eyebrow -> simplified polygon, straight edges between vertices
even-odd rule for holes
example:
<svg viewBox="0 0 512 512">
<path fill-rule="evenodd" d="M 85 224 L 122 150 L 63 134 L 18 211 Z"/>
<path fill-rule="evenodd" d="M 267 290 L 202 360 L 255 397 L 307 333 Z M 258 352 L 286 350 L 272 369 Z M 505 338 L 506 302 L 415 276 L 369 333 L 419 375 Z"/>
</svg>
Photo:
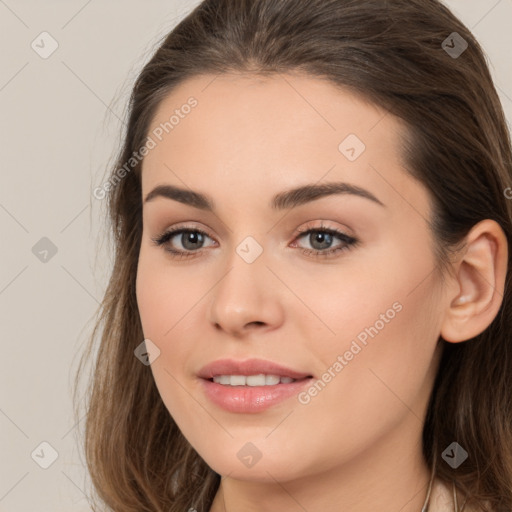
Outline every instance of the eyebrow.
<svg viewBox="0 0 512 512">
<path fill-rule="evenodd" d="M 348 194 L 364 198 L 376 203 L 384 207 L 385 206 L 377 197 L 367 190 L 355 185 L 343 182 L 332 182 L 321 184 L 311 184 L 295 188 L 278 193 L 272 199 L 270 205 L 273 210 L 281 210 L 290 209 L 330 195 L 341 194 Z M 213 199 L 207 195 L 194 191 L 180 188 L 173 185 L 159 185 L 149 192 L 144 201 L 146 203 L 151 201 L 158 197 L 162 197 L 180 202 L 198 209 L 214 212 L 216 208 Z"/>
</svg>

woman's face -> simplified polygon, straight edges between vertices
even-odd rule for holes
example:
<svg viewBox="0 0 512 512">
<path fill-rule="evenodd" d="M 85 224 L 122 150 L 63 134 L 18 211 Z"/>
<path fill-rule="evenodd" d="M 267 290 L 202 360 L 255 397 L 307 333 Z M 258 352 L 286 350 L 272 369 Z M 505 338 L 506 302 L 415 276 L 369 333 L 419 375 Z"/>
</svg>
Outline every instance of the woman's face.
<svg viewBox="0 0 512 512">
<path fill-rule="evenodd" d="M 287 74 L 263 79 L 248 75 L 201 76 L 180 84 L 160 105 L 151 125 L 142 175 L 143 201 L 157 187 L 161 187 L 143 205 L 143 232 L 137 276 L 137 299 L 145 337 L 161 351 L 150 367 L 165 406 L 191 445 L 217 473 L 239 479 L 281 482 L 338 468 L 346 469 L 371 458 L 373 464 L 400 464 L 410 452 L 420 453 L 423 418 L 438 362 L 436 350 L 446 295 L 434 269 L 433 243 L 427 223 L 431 213 L 427 190 L 405 173 L 400 157 L 399 137 L 403 128 L 398 119 L 321 79 Z M 233 362 L 234 366 L 205 367 L 220 360 Z M 185 228 L 190 231 L 161 238 L 166 232 Z M 222 383 L 206 380 L 223 374 Z M 227 375 L 255 375 L 248 379 Z M 255 365 L 240 364 L 257 358 Z M 190 193 L 205 195 L 205 202 Z"/>
</svg>

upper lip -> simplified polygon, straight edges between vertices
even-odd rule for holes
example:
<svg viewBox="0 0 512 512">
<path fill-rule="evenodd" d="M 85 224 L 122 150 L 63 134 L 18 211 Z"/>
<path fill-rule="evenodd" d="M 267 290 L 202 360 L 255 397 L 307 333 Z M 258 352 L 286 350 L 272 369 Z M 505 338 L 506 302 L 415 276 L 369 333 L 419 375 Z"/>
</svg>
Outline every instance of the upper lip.
<svg viewBox="0 0 512 512">
<path fill-rule="evenodd" d="M 289 377 L 298 380 L 312 375 L 300 372 L 267 360 L 257 359 L 250 359 L 242 361 L 238 361 L 231 359 L 220 359 L 206 365 L 198 372 L 198 376 L 205 379 L 211 379 L 215 376 L 222 375 L 243 375 L 245 376 L 263 374 L 270 375 L 275 375 L 283 377 Z"/>
</svg>

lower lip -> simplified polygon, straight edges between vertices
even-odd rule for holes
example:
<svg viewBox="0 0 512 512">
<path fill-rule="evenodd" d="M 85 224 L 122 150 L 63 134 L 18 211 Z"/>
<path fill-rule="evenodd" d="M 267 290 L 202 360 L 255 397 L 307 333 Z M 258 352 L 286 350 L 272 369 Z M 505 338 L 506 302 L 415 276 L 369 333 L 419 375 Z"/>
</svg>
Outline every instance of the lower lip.
<svg viewBox="0 0 512 512">
<path fill-rule="evenodd" d="M 201 379 L 206 396 L 215 404 L 224 409 L 230 412 L 239 413 L 256 413 L 261 412 L 299 393 L 302 389 L 310 384 L 312 378 L 305 378 L 291 383 L 271 385 L 272 386 L 229 386 L 216 383 L 205 379 Z"/>
</svg>

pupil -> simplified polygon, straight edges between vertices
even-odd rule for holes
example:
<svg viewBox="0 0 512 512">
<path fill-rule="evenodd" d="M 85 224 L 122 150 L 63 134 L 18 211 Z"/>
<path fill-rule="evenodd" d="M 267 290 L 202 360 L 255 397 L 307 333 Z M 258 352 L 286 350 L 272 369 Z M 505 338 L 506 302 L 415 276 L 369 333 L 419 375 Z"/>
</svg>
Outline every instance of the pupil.
<svg viewBox="0 0 512 512">
<path fill-rule="evenodd" d="M 323 241 L 325 245 L 326 244 L 327 245 L 323 247 L 319 247 L 318 250 L 327 248 L 325 247 L 329 245 L 330 245 L 331 241 L 332 235 L 327 233 L 316 233 L 316 235 L 312 235 L 320 242 L 320 245 Z"/>
<path fill-rule="evenodd" d="M 202 234 L 198 233 L 189 233 L 185 235 L 184 242 L 182 241 L 183 246 L 187 249 L 196 249 L 196 247 L 194 247 L 194 243 L 196 244 L 199 242 L 201 242 Z M 190 243 L 189 242 L 191 243 L 192 247 L 186 246 Z"/>
</svg>

